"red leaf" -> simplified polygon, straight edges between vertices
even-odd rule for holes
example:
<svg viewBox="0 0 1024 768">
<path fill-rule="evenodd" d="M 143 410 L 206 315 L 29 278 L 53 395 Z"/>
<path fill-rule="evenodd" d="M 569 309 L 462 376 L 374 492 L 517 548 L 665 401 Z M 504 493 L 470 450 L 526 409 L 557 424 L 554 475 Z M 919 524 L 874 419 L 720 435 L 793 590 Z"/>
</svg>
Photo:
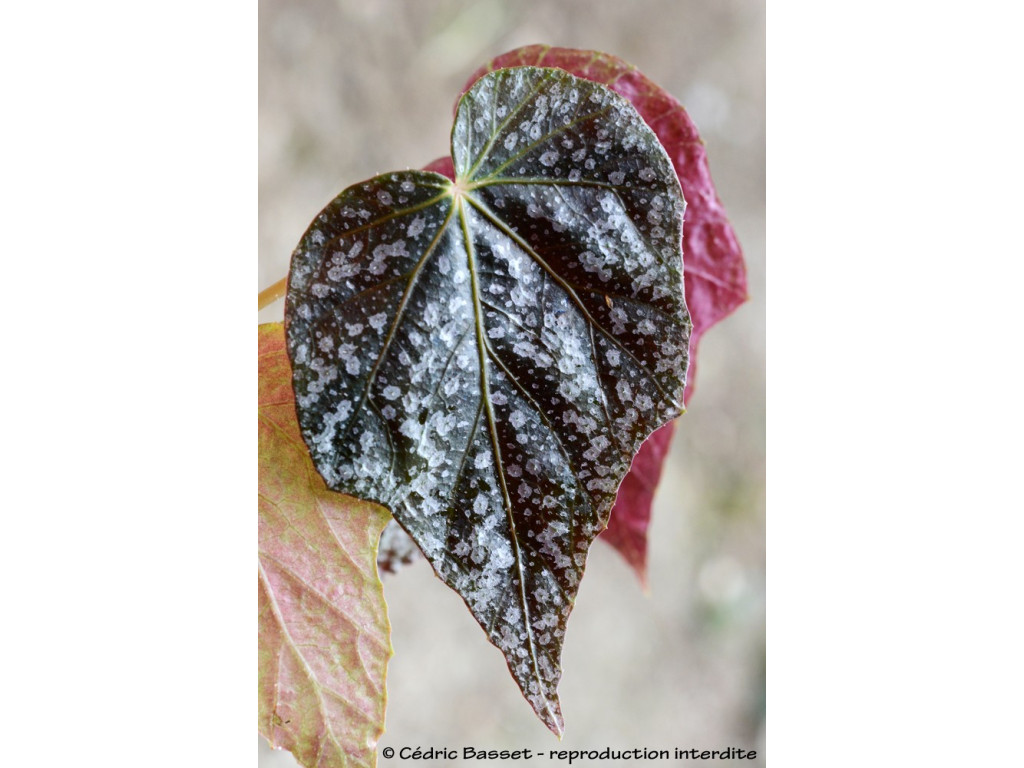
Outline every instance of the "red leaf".
<svg viewBox="0 0 1024 768">
<path fill-rule="evenodd" d="M 636 573 L 643 586 L 647 587 L 646 561 L 647 551 L 647 534 L 654 494 L 659 482 L 663 465 L 674 431 L 674 422 L 670 422 L 656 431 L 643 443 L 619 489 L 611 514 L 608 528 L 599 537 L 617 550 Z"/>
<path fill-rule="evenodd" d="M 425 166 L 422 170 L 436 172 L 454 181 L 455 177 L 454 164 L 451 154 L 437 159 Z"/>
<path fill-rule="evenodd" d="M 556 67 L 607 86 L 629 100 L 656 134 L 673 163 L 687 204 L 683 229 L 685 297 L 693 324 L 690 340 L 690 365 L 685 397 L 687 404 L 694 389 L 697 345 L 702 334 L 747 300 L 746 268 L 740 247 L 713 185 L 704 146 L 696 127 L 678 101 L 631 65 L 611 55 L 593 51 L 531 45 L 500 55 L 469 77 L 463 92 L 485 73 L 495 69 L 526 65 Z M 668 423 L 643 443 L 620 487 L 603 539 L 618 550 L 646 585 L 646 536 L 654 493 L 673 432 L 673 425 Z M 454 178 L 449 157 L 431 163 L 427 168 Z"/>
</svg>

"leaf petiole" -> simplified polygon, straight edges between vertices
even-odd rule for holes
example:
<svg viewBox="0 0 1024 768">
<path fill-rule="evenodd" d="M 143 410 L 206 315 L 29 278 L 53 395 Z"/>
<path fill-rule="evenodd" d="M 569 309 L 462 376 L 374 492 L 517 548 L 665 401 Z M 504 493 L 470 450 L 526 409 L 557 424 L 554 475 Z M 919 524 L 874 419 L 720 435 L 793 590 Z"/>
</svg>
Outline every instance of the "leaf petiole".
<svg viewBox="0 0 1024 768">
<path fill-rule="evenodd" d="M 287 285 L 287 276 L 286 276 L 259 293 L 259 310 L 263 309 L 279 299 L 285 296 Z"/>
</svg>

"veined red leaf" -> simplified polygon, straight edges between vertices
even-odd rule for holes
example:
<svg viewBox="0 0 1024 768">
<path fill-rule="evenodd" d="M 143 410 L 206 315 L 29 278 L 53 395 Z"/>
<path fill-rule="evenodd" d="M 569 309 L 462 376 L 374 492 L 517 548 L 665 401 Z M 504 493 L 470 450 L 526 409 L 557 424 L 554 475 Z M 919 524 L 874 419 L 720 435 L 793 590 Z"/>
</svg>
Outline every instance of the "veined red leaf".
<svg viewBox="0 0 1024 768">
<path fill-rule="evenodd" d="M 642 440 L 682 411 L 690 324 L 683 299 L 679 246 L 683 204 L 678 182 L 664 148 L 629 103 L 605 87 L 554 69 L 504 69 L 481 78 L 460 101 L 452 136 L 455 182 L 433 172 L 413 171 L 384 174 L 343 191 L 312 223 L 293 254 L 285 314 L 299 422 L 317 469 L 330 487 L 387 505 L 445 582 L 459 593 L 496 647 L 539 717 L 557 734 L 563 729 L 557 695 L 562 641 L 591 541 L 606 525 L 616 490 Z"/>
<path fill-rule="evenodd" d="M 376 765 L 376 743 L 383 731 L 385 708 L 385 671 L 391 654 L 389 621 L 375 562 L 378 537 L 391 515 L 382 507 L 328 490 L 313 466 L 296 422 L 291 370 L 285 350 L 282 324 L 259 325 L 259 731 L 274 746 L 286 748 L 307 768 L 334 768 Z"/>
<path fill-rule="evenodd" d="M 502 54 L 483 66 L 468 79 L 465 91 L 485 73 L 501 68 L 528 65 L 560 68 L 577 76 L 606 85 L 629 100 L 657 136 L 672 161 L 686 201 L 682 243 L 686 303 L 693 323 L 689 352 L 690 365 L 685 396 L 686 404 L 693 393 L 698 343 L 703 333 L 747 300 L 746 268 L 741 249 L 713 185 L 704 146 L 695 125 L 677 100 L 629 64 L 614 56 L 594 51 L 531 45 Z M 647 533 L 654 494 L 673 433 L 673 425 L 668 423 L 643 444 L 621 486 L 607 529 L 600 537 L 617 549 L 646 585 Z M 441 164 L 433 169 L 444 174 L 443 161 L 434 161 Z"/>
</svg>

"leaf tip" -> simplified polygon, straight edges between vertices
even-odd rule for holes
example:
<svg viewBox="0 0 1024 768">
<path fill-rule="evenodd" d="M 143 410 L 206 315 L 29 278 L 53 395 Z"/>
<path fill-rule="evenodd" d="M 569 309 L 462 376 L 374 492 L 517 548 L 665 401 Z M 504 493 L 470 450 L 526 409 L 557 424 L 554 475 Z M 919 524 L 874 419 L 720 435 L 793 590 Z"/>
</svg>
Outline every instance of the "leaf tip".
<svg viewBox="0 0 1024 768">
<path fill-rule="evenodd" d="M 546 713 L 551 716 L 550 720 L 545 717 L 544 723 L 561 742 L 563 740 L 564 732 L 564 721 L 556 701 L 555 706 L 555 711 L 551 711 L 549 706 Z"/>
</svg>

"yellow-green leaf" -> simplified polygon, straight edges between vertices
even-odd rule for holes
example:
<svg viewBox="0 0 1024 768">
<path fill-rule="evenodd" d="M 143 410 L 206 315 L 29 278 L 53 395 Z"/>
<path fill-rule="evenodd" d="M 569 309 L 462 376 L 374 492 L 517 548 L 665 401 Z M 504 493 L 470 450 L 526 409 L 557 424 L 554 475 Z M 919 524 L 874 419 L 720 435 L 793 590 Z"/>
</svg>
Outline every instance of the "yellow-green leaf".
<svg viewBox="0 0 1024 768">
<path fill-rule="evenodd" d="M 314 467 L 299 432 L 282 324 L 259 326 L 259 731 L 273 746 L 287 748 L 303 766 L 375 766 L 376 744 L 383 731 L 386 698 L 384 673 L 391 654 L 389 621 L 375 562 L 379 535 L 391 516 L 384 508 L 328 490 Z"/>
</svg>

